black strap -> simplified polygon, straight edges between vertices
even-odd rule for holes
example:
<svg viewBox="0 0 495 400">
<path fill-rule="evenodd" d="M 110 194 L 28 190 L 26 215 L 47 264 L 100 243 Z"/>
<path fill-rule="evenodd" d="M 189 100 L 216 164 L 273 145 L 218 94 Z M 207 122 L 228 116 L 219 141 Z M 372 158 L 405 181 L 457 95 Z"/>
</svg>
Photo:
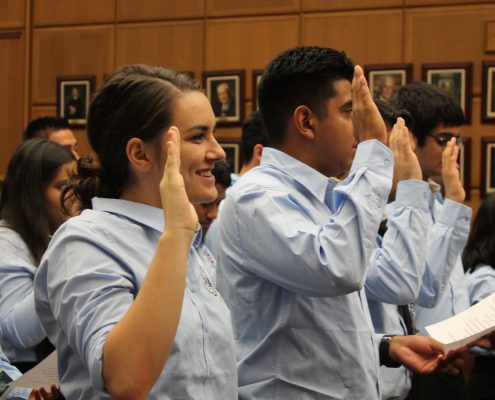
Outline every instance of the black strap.
<svg viewBox="0 0 495 400">
<path fill-rule="evenodd" d="M 399 313 L 402 317 L 406 326 L 407 333 L 408 335 L 412 335 L 416 334 L 416 330 L 413 317 L 411 311 L 409 307 L 409 305 L 399 305 L 398 308 Z"/>
</svg>

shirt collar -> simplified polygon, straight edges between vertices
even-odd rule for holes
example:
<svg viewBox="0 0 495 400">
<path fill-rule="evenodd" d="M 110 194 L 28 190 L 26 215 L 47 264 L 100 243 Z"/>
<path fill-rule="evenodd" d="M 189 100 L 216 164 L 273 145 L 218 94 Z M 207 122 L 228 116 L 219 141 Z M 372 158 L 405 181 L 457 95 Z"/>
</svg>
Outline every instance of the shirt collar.
<svg viewBox="0 0 495 400">
<path fill-rule="evenodd" d="M 165 219 L 162 209 L 144 204 L 120 199 L 94 197 L 92 200 L 92 204 L 93 210 L 107 212 L 124 217 L 137 223 L 151 228 L 159 232 L 163 232 L 163 230 Z M 193 240 L 193 245 L 196 249 L 201 243 L 201 229 L 198 223 L 198 229 Z"/>
<path fill-rule="evenodd" d="M 261 161 L 261 165 L 269 165 L 274 167 L 298 182 L 305 187 L 308 191 L 312 193 L 320 200 L 324 202 L 326 193 L 339 182 L 334 178 L 328 178 L 308 165 L 296 159 L 285 153 L 273 148 L 265 147 L 263 150 Z"/>
</svg>

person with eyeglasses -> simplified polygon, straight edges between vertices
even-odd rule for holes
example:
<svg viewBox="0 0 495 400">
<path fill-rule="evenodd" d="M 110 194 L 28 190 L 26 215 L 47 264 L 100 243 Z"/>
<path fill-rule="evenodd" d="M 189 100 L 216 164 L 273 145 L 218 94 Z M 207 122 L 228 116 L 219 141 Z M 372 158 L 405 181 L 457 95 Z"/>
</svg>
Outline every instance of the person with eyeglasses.
<svg viewBox="0 0 495 400">
<path fill-rule="evenodd" d="M 460 256 L 468 237 L 472 212 L 471 208 L 463 204 L 465 197 L 465 191 L 461 182 L 457 162 L 459 147 L 462 141 L 460 133 L 465 120 L 463 111 L 457 100 L 451 94 L 432 85 L 421 82 L 414 82 L 400 88 L 394 105 L 409 112 L 413 121 L 411 128 L 416 144 L 416 152 L 421 168 L 424 180 L 430 183 L 429 204 L 429 228 L 427 238 L 427 250 L 426 263 L 421 290 L 413 306 L 415 317 L 415 324 L 421 334 L 426 334 L 425 327 L 455 315 L 469 307 L 469 298 Z M 462 374 L 454 378 L 443 375 L 414 376 L 410 398 L 426 400 L 436 398 L 465 399 L 465 386 Z"/>
</svg>

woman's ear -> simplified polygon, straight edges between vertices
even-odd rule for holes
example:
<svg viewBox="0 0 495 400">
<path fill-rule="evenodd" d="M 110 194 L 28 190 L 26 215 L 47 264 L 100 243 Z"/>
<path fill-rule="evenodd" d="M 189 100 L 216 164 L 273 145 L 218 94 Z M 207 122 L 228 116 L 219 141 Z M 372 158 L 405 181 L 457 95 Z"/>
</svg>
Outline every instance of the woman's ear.
<svg viewBox="0 0 495 400">
<path fill-rule="evenodd" d="M 126 154 L 132 169 L 133 169 L 137 172 L 145 173 L 149 171 L 152 167 L 154 162 L 153 157 L 153 150 L 150 146 L 146 145 L 144 141 L 136 137 L 133 137 L 127 142 L 126 147 Z"/>
<path fill-rule="evenodd" d="M 298 133 L 308 139 L 314 139 L 315 135 L 313 129 L 313 125 L 312 121 L 314 117 L 314 113 L 312 112 L 310 108 L 304 105 L 301 105 L 296 108 L 293 114 L 294 124 Z"/>
</svg>

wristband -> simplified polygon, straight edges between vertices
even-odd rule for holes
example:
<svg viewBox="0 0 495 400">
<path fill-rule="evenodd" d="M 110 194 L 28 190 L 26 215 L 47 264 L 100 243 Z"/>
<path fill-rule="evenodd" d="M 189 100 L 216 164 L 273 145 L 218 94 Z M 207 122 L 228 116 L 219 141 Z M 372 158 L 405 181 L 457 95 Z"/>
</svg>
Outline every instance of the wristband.
<svg viewBox="0 0 495 400">
<path fill-rule="evenodd" d="M 391 368 L 397 368 L 401 366 L 401 364 L 394 360 L 390 356 L 390 346 L 392 339 L 395 335 L 385 335 L 380 339 L 379 349 L 379 353 L 380 365 Z"/>
</svg>

